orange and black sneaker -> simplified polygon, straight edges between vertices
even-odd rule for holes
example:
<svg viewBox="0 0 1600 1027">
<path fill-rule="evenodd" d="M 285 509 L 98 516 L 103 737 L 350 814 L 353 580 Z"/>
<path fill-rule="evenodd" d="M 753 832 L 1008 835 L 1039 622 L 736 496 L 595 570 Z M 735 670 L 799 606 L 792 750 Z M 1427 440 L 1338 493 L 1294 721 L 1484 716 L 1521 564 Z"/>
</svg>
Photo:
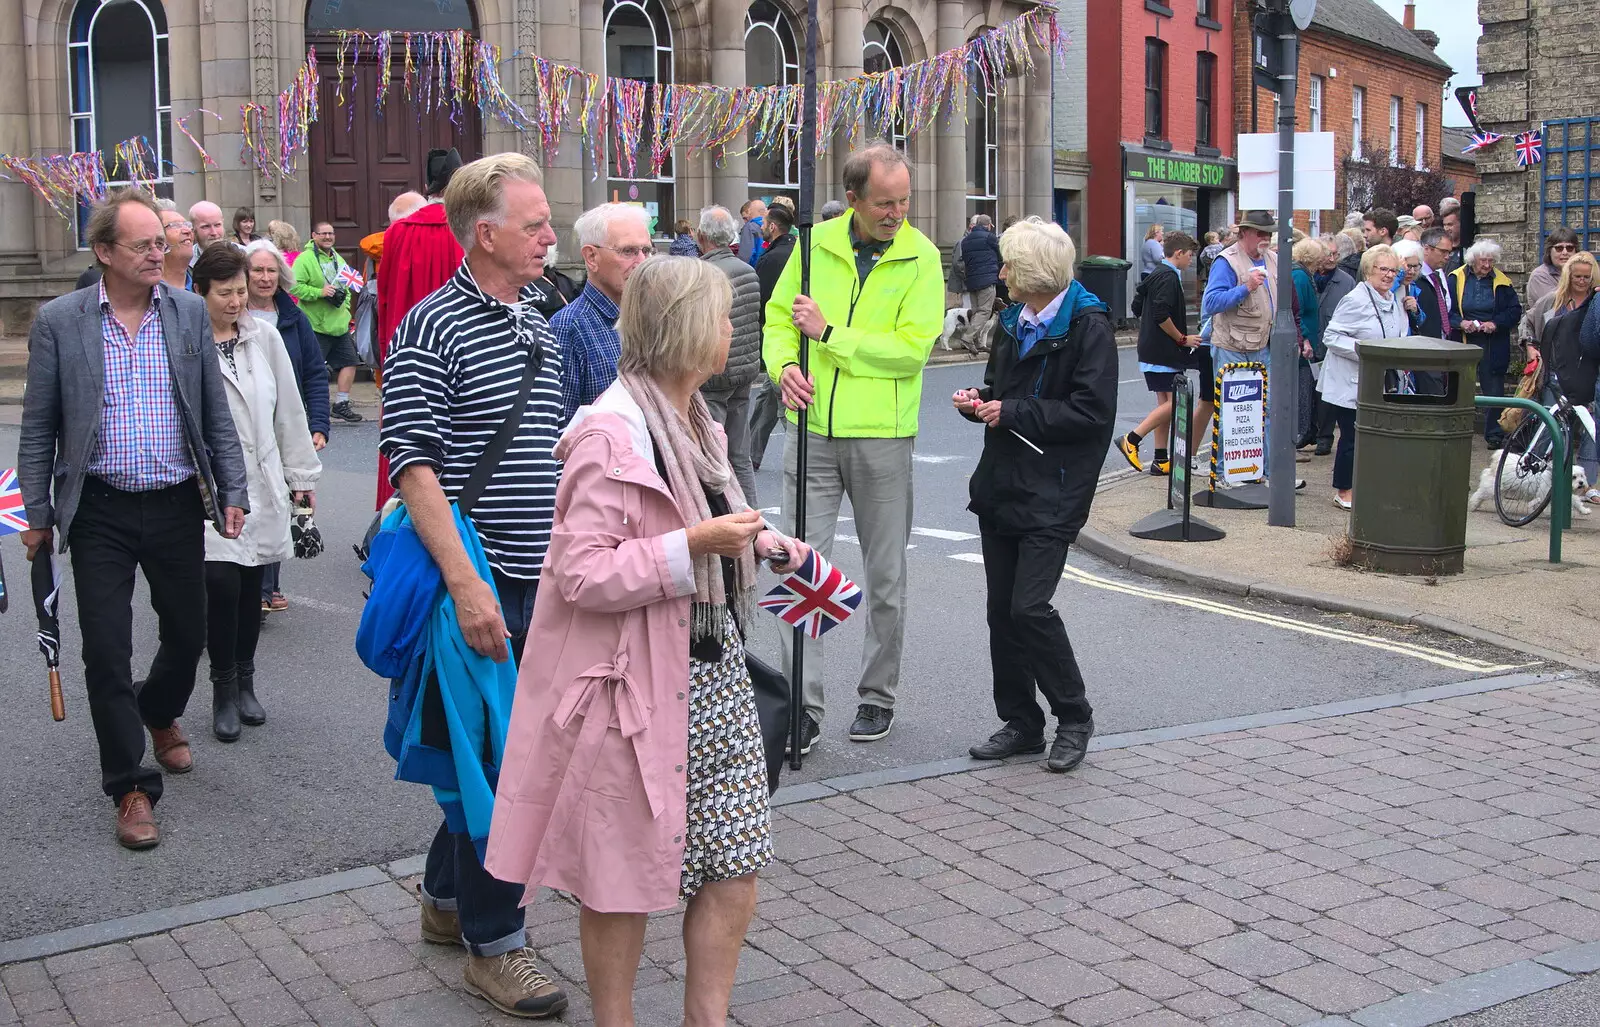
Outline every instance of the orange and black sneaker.
<svg viewBox="0 0 1600 1027">
<path fill-rule="evenodd" d="M 1116 446 L 1134 470 L 1142 472 L 1145 468 L 1140 458 L 1137 445 L 1132 443 L 1125 434 L 1117 438 L 1115 442 Z"/>
</svg>

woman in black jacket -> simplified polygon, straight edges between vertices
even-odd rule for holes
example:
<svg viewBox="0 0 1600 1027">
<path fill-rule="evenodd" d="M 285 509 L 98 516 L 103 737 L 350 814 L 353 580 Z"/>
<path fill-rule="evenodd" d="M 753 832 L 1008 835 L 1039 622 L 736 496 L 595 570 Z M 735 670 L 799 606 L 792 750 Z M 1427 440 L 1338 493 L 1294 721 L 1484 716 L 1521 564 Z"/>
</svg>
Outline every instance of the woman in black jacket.
<svg viewBox="0 0 1600 1027">
<path fill-rule="evenodd" d="M 258 239 L 246 246 L 248 296 L 247 308 L 252 315 L 276 327 L 284 343 L 294 369 L 314 447 L 319 452 L 326 446 L 330 430 L 327 366 L 307 316 L 292 299 L 285 286 L 294 280 L 282 254 L 270 240 Z M 288 603 L 281 590 L 281 564 L 265 565 L 261 589 L 262 613 L 287 611 Z"/>
<path fill-rule="evenodd" d="M 951 397 L 958 413 L 986 426 L 982 456 L 970 482 L 970 510 L 978 515 L 988 592 L 987 604 L 994 697 L 1003 726 L 989 740 L 969 750 L 976 759 L 994 759 L 1043 751 L 1045 719 L 1034 692 L 1043 692 L 1058 723 L 1046 767 L 1064 773 L 1081 763 L 1094 728 L 1091 705 L 1062 620 L 1051 604 L 1071 544 L 1086 521 L 1115 421 L 1119 357 L 1106 305 L 1072 278 L 1077 252 L 1062 227 L 1032 217 L 1007 230 L 1000 240 L 1005 279 L 1017 303 L 1001 313 L 982 388 L 961 389 Z"/>
</svg>

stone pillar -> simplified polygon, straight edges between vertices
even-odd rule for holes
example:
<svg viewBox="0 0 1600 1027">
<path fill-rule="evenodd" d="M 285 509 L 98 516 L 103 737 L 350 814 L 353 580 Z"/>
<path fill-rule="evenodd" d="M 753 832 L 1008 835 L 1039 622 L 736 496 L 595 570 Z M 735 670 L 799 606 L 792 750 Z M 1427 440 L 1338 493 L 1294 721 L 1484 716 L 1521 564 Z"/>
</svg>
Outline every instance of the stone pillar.
<svg viewBox="0 0 1600 1027">
<path fill-rule="evenodd" d="M 587 73 L 604 75 L 606 54 L 602 0 L 579 0 L 579 18 L 581 67 Z M 583 176 L 582 196 L 584 209 L 588 209 L 607 201 L 610 197 L 606 182 L 606 170 L 603 141 L 595 140 L 593 158 L 586 151 L 581 157 Z M 575 90 L 572 117 L 577 117 L 582 105 L 582 92 Z M 598 177 L 594 169 L 598 164 Z"/>
<path fill-rule="evenodd" d="M 865 17 L 861 0 L 834 0 L 832 11 L 832 65 L 827 75 L 819 74 L 819 81 L 824 79 L 843 80 L 863 75 L 862 45 L 864 36 Z M 830 198 L 843 199 L 842 170 L 850 152 L 849 126 L 843 126 L 833 136 L 828 160 L 817 162 L 817 209 Z"/>
<path fill-rule="evenodd" d="M 746 81 L 746 61 L 744 37 L 744 21 L 748 0 L 712 0 L 709 10 L 710 66 L 710 80 L 712 84 L 728 87 L 743 86 Z M 722 167 L 711 166 L 711 195 L 714 203 L 724 206 L 736 215 L 749 195 L 748 157 L 744 154 L 729 152 L 723 156 Z M 728 146 L 729 151 L 745 149 L 748 145 L 747 135 L 731 140 Z"/>
<path fill-rule="evenodd" d="M 1051 100 L 1051 56 L 1047 53 L 1035 53 L 1035 68 L 1026 80 L 1026 91 L 1022 99 L 1023 168 L 1023 199 L 1022 212 L 1024 216 L 1035 215 L 1051 221 L 1053 210 L 1053 162 Z"/>
<path fill-rule="evenodd" d="M 963 234 L 966 209 L 966 180 L 967 157 L 965 120 L 957 112 L 949 117 L 939 116 L 935 129 L 937 163 L 935 193 L 935 229 L 934 242 L 941 247 L 949 247 L 958 242 Z M 964 45 L 965 8 L 962 0 L 938 0 L 936 50 L 941 53 Z M 958 102 L 969 103 L 970 97 L 964 95 Z"/>
<path fill-rule="evenodd" d="M 28 109 L 27 57 L 23 29 L 23 5 L 17 4 L 8 12 L 0 12 L 0 153 L 30 154 L 34 151 L 29 124 Z M 32 193 L 21 181 L 0 181 L 0 264 L 32 264 L 38 261 Z"/>
<path fill-rule="evenodd" d="M 583 209 L 588 175 L 582 137 L 572 126 L 579 104 L 573 102 L 564 114 L 567 127 L 560 136 L 556 153 L 543 153 L 547 197 L 552 207 L 552 217 L 558 236 L 558 265 L 564 269 L 582 265 L 569 230 Z M 581 65 L 580 7 L 589 4 L 599 11 L 601 0 L 544 0 L 537 4 L 539 55 L 558 63 L 574 66 Z M 519 78 L 524 82 L 522 103 L 531 110 L 535 90 L 531 63 L 519 62 Z"/>
</svg>

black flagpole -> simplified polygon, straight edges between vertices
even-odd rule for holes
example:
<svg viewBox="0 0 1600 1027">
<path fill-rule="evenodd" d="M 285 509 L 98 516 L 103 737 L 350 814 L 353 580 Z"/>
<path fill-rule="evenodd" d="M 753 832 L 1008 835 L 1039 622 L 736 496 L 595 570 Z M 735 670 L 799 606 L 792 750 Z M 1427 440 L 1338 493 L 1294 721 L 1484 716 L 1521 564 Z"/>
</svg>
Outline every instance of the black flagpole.
<svg viewBox="0 0 1600 1027">
<path fill-rule="evenodd" d="M 799 161 L 799 199 L 797 213 L 799 236 L 800 278 L 799 295 L 810 295 L 811 239 L 815 198 L 815 159 L 817 143 L 817 45 L 819 29 L 817 0 L 808 0 Z M 790 673 L 790 769 L 799 770 L 802 764 L 804 632 L 795 626 Z M 804 540 L 806 535 L 806 476 L 809 409 L 799 411 L 796 444 L 796 486 L 794 532 L 796 538 Z M 802 334 L 799 339 L 798 364 L 802 378 L 809 379 L 809 340 Z"/>
</svg>

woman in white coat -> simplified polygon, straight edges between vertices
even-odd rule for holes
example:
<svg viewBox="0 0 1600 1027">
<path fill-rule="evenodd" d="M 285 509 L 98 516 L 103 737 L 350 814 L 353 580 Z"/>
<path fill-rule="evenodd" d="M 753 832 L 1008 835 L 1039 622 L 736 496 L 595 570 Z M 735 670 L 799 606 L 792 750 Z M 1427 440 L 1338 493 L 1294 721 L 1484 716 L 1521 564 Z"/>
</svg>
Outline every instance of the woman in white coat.
<svg viewBox="0 0 1600 1027">
<path fill-rule="evenodd" d="M 1394 283 L 1403 270 L 1400 258 L 1392 247 L 1384 243 L 1364 250 L 1360 264 L 1362 281 L 1338 303 L 1324 332 L 1326 355 L 1319 387 L 1324 401 L 1333 409 L 1339 432 L 1332 475 L 1335 505 L 1347 510 L 1352 506 L 1355 423 L 1359 369 L 1356 351 L 1357 341 L 1408 336 L 1412 334 L 1408 314 L 1393 292 Z"/>
<path fill-rule="evenodd" d="M 247 313 L 248 292 L 245 255 L 231 245 L 208 247 L 193 268 L 194 290 L 205 299 L 231 410 L 247 467 L 249 510 L 240 537 L 227 540 L 213 528 L 206 533 L 207 636 L 214 697 L 213 733 L 219 740 L 231 743 L 239 737 L 242 724 L 261 725 L 266 716 L 255 695 L 254 658 L 261 625 L 260 596 L 263 567 L 291 557 L 291 504 L 312 504 L 321 466 L 311 438 L 292 363 L 276 329 Z"/>
</svg>

